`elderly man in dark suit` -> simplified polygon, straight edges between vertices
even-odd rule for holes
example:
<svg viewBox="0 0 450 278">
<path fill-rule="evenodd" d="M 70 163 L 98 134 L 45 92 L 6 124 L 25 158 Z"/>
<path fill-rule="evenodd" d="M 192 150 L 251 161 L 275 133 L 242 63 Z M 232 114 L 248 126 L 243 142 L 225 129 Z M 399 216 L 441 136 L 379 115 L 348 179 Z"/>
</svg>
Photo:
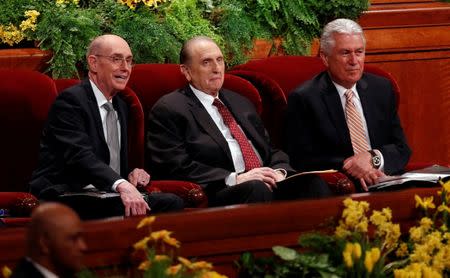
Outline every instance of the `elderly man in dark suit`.
<svg viewBox="0 0 450 278">
<path fill-rule="evenodd" d="M 26 278 L 31 277 L 35 278 L 54 277 L 75 277 L 75 274 L 82 269 L 84 253 L 87 247 L 83 237 L 83 228 L 79 217 L 73 210 L 64 205 L 56 203 L 47 203 L 39 206 L 34 210 L 31 216 L 31 221 L 28 227 L 26 245 L 27 249 L 26 257 L 21 260 L 12 274 L 11 278 Z"/>
<path fill-rule="evenodd" d="M 274 199 L 281 199 L 327 195 L 329 191 L 326 184 L 317 176 L 304 177 L 298 186 L 277 188 L 277 182 L 284 180 L 287 175 L 293 172 L 285 153 L 274 149 L 270 146 L 267 133 L 254 107 L 248 99 L 234 92 L 222 88 L 225 68 L 224 58 L 220 49 L 209 37 L 195 37 L 185 43 L 180 53 L 181 71 L 189 82 L 189 85 L 162 97 L 154 106 L 149 116 L 147 145 L 151 156 L 151 169 L 158 178 L 168 178 L 194 181 L 203 186 L 212 206 L 270 201 Z"/>
<path fill-rule="evenodd" d="M 363 73 L 365 56 L 365 38 L 361 27 L 353 21 L 346 19 L 338 19 L 326 24 L 321 37 L 320 56 L 328 69 L 296 89 L 289 95 L 288 104 L 286 137 L 287 143 L 286 149 L 294 168 L 301 170 L 334 168 L 341 169 L 361 184 L 363 190 L 367 190 L 367 185 L 374 184 L 384 174 L 395 174 L 401 172 L 407 163 L 411 152 L 408 146 L 397 114 L 395 93 L 389 80 L 372 74 Z"/>
<path fill-rule="evenodd" d="M 180 198 L 172 194 L 152 194 L 145 200 L 136 187 L 148 185 L 151 176 L 142 169 L 128 170 L 127 136 L 128 106 L 117 93 L 125 88 L 131 73 L 133 57 L 128 43 L 119 36 L 111 35 L 103 35 L 94 39 L 88 49 L 86 57 L 89 67 L 88 77 L 79 84 L 67 89 L 60 94 L 50 109 L 47 122 L 42 135 L 38 168 L 34 171 L 30 185 L 31 192 L 41 199 L 50 200 L 57 200 L 59 195 L 68 192 L 82 192 L 87 189 L 92 188 L 103 191 L 120 193 L 120 201 L 112 204 L 110 208 L 101 208 L 108 216 L 121 215 L 145 215 L 149 209 L 157 212 L 182 209 L 183 204 Z M 86 208 L 93 214 L 97 213 L 100 207 Z M 84 208 L 82 203 L 80 208 Z"/>
</svg>

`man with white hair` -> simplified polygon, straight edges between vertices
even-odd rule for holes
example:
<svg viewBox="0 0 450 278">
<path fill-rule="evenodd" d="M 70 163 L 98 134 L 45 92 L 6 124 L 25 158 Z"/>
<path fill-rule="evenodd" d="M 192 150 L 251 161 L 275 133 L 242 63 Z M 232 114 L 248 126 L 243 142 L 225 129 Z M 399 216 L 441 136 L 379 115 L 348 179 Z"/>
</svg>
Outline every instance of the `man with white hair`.
<svg viewBox="0 0 450 278">
<path fill-rule="evenodd" d="M 364 72 L 365 49 L 366 41 L 361 27 L 354 21 L 347 19 L 337 19 L 325 25 L 320 42 L 320 56 L 327 69 L 294 90 L 289 96 L 288 102 L 286 148 L 291 160 L 291 165 L 298 170 L 314 170 L 331 168 L 340 169 L 360 184 L 363 190 L 368 191 L 367 186 L 376 183 L 379 178 L 386 174 L 395 174 L 401 172 L 407 163 L 411 153 L 406 141 L 397 112 L 395 94 L 390 81 L 385 78 Z"/>
</svg>

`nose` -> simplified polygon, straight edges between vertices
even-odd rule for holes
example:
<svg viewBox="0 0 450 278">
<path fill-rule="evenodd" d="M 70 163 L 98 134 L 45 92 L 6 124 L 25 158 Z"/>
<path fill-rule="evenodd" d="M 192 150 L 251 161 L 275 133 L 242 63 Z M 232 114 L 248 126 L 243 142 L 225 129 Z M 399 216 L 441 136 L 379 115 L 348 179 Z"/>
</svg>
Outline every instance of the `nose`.
<svg viewBox="0 0 450 278">
<path fill-rule="evenodd" d="M 352 63 L 352 65 L 357 63 L 357 57 L 355 53 L 350 53 L 349 58 L 349 60 L 348 60 L 351 65 Z"/>
</svg>

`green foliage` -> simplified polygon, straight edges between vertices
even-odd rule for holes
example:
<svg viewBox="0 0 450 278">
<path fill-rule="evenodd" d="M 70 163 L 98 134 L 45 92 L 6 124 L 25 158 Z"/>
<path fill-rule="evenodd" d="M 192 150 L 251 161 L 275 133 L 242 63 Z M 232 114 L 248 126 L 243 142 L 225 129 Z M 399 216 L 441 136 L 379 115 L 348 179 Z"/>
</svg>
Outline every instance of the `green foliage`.
<svg viewBox="0 0 450 278">
<path fill-rule="evenodd" d="M 34 9 L 36 8 L 35 2 L 39 2 L 40 1 L 26 0 L 5 0 L 0 2 L 0 25 L 7 25 L 11 23 L 16 25 L 20 23 L 24 18 L 24 11 Z"/>
<path fill-rule="evenodd" d="M 44 14 L 43 12 L 35 35 L 41 49 L 53 51 L 53 56 L 48 70 L 51 71 L 54 78 L 69 77 L 78 75 L 77 62 L 84 61 L 87 46 L 92 39 L 102 33 L 101 26 L 102 22 L 102 18 L 98 16 L 96 11 L 92 9 L 80 9 L 73 5 L 65 6 L 49 4 Z"/>
<path fill-rule="evenodd" d="M 368 0 L 198 0 L 168 0 L 150 8 L 139 1 L 135 9 L 131 9 L 115 0 L 80 0 L 78 5 L 68 0 L 62 5 L 57 5 L 55 0 L 9 0 L 0 2 L 0 27 L 11 23 L 18 27 L 24 19 L 24 11 L 34 9 L 41 13 L 37 18 L 37 28 L 35 32 L 28 30 L 24 38 L 38 41 L 41 49 L 49 49 L 53 51 L 53 58 L 50 62 L 50 71 L 55 78 L 76 76 L 79 70 L 84 68 L 84 55 L 90 40 L 99 34 L 112 33 L 124 37 L 129 43 L 137 63 L 177 63 L 180 49 L 183 42 L 197 35 L 209 36 L 217 42 L 223 51 L 229 66 L 246 62 L 255 39 L 262 38 L 270 39 L 277 38 L 282 40 L 283 50 L 288 54 L 308 54 L 311 40 L 319 35 L 323 25 L 334 18 L 343 17 L 355 19 L 368 7 Z M 17 40 L 9 39 L 7 43 L 17 43 Z"/>
</svg>

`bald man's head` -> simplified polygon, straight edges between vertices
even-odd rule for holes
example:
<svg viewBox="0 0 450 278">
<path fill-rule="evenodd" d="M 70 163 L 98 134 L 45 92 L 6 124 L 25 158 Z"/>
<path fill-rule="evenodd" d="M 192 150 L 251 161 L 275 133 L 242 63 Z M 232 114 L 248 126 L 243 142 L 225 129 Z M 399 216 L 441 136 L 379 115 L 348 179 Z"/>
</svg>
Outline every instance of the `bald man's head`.
<svg viewBox="0 0 450 278">
<path fill-rule="evenodd" d="M 86 249 L 86 245 L 82 236 L 82 224 L 77 214 L 70 208 L 64 205 L 57 203 L 44 203 L 36 208 L 33 212 L 31 217 L 31 221 L 28 232 L 28 256 L 32 259 L 60 276 L 64 276 L 81 270 L 82 266 L 83 253 Z"/>
</svg>

